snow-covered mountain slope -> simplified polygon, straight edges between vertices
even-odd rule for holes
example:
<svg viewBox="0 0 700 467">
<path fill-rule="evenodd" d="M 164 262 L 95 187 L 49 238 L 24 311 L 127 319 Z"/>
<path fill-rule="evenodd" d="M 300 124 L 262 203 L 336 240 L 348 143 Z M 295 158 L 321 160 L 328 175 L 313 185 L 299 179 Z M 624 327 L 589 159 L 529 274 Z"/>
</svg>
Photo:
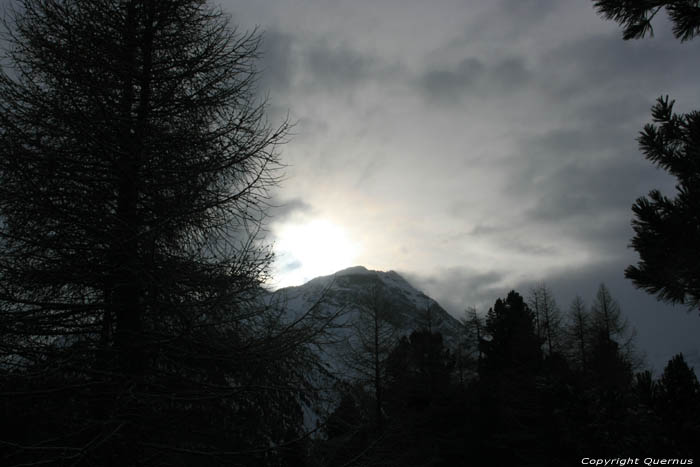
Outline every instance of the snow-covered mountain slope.
<svg viewBox="0 0 700 467">
<path fill-rule="evenodd" d="M 273 294 L 273 299 L 287 310 L 290 318 L 302 316 L 312 309 L 321 309 L 326 316 L 337 315 L 328 330 L 336 343 L 357 338 L 358 326 L 372 318 L 371 309 L 381 308 L 382 320 L 393 328 L 392 339 L 397 339 L 415 330 L 428 328 L 434 332 L 440 332 L 447 346 L 453 347 L 457 344 L 461 330 L 461 324 L 440 306 L 436 301 L 416 289 L 395 271 L 388 272 L 369 270 L 361 266 L 355 266 L 328 276 L 318 277 L 300 286 L 281 289 Z M 339 354 L 345 351 L 342 345 L 328 345 L 323 349 L 327 355 L 323 358 L 330 366 L 329 370 L 344 370 L 343 365 L 339 363 Z"/>
<path fill-rule="evenodd" d="M 369 270 L 361 266 L 355 266 L 328 276 L 318 277 L 300 286 L 288 287 L 265 295 L 266 306 L 279 310 L 286 322 L 304 329 L 314 329 L 322 322 L 323 332 L 315 335 L 308 347 L 316 356 L 320 365 L 312 367 L 305 376 L 308 383 L 315 388 L 316 397 L 301 400 L 304 413 L 304 424 L 307 430 L 314 430 L 323 419 L 335 409 L 340 401 L 340 390 L 344 383 L 368 383 L 367 376 L 374 372 L 367 360 L 368 354 L 374 351 L 366 346 L 376 344 L 373 333 L 379 337 L 379 349 L 384 359 L 401 337 L 410 335 L 414 330 L 427 329 L 441 333 L 446 346 L 455 349 L 462 333 L 461 324 L 434 300 L 416 289 L 397 273 Z"/>
<path fill-rule="evenodd" d="M 416 289 L 395 271 L 388 272 L 369 270 L 362 266 L 355 266 L 338 272 L 333 275 L 318 277 L 300 286 L 281 289 L 275 293 L 276 297 L 286 301 L 288 311 L 296 316 L 303 313 L 313 306 L 319 306 L 340 312 L 339 322 L 350 322 L 369 307 L 376 306 L 377 301 L 381 302 L 381 306 L 388 309 L 385 315 L 388 321 L 403 335 L 408 335 L 414 330 L 430 327 L 433 332 L 440 332 L 448 343 L 456 343 L 460 330 L 460 323 L 440 306 L 436 301 Z"/>
</svg>

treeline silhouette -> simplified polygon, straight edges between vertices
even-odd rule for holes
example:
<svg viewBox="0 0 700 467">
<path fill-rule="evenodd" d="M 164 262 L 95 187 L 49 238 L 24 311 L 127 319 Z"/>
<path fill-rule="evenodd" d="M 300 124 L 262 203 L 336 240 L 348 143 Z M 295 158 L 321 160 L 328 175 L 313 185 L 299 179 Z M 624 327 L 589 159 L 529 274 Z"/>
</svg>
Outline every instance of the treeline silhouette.
<svg viewBox="0 0 700 467">
<path fill-rule="evenodd" d="M 424 328 L 400 339 L 386 361 L 381 420 L 377 418 L 372 392 L 360 384 L 346 388 L 341 403 L 329 418 L 325 430 L 327 440 L 316 443 L 312 465 L 456 466 L 460 465 L 575 465 L 585 457 L 609 458 L 646 457 L 688 459 L 697 453 L 700 436 L 700 388 L 695 374 L 680 353 L 671 359 L 660 377 L 655 379 L 650 371 L 641 369 L 626 322 L 617 303 L 603 284 L 588 311 L 579 297 L 573 301 L 567 317 L 548 329 L 542 318 L 560 316 L 550 291 L 543 285 L 533 290 L 528 301 L 515 291 L 496 301 L 484 318 L 472 312 L 464 322 L 464 338 L 456 350 L 448 349 L 440 334 Z"/>
<path fill-rule="evenodd" d="M 268 124 L 265 102 L 256 89 L 260 33 L 237 31 L 223 10 L 199 0 L 19 0 L 3 7 L 0 83 L 0 465 L 114 466 L 285 465 L 284 455 L 276 447 L 303 436 L 299 394 L 307 391 L 308 343 L 325 325 L 313 312 L 291 324 L 281 310 L 260 303 L 258 297 L 270 271 L 271 251 L 259 239 L 271 195 L 280 175 L 279 146 L 287 140 L 288 123 Z"/>
</svg>

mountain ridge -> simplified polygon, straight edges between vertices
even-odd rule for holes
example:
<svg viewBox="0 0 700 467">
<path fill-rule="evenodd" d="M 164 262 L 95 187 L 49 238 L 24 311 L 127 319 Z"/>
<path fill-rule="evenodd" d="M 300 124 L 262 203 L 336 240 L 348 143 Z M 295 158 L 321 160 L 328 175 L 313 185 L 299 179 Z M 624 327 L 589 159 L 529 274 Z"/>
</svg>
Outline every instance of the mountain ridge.
<svg viewBox="0 0 700 467">
<path fill-rule="evenodd" d="M 297 322 L 309 317 L 325 322 L 322 338 L 308 347 L 318 358 L 320 368 L 309 375 L 310 383 L 320 391 L 320 398 L 316 402 L 307 401 L 303 403 L 305 425 L 311 429 L 340 403 L 340 386 L 366 380 L 367 368 L 360 368 L 360 360 L 373 352 L 367 345 L 376 329 L 374 320 L 377 312 L 381 314 L 381 332 L 380 345 L 383 358 L 396 346 L 401 338 L 423 328 L 440 333 L 446 346 L 455 351 L 462 336 L 463 330 L 461 323 L 430 297 L 412 285 L 395 270 L 385 271 L 370 270 L 363 266 L 353 266 L 329 275 L 316 277 L 301 285 L 282 288 L 268 295 L 268 304 L 283 310 L 289 322 Z"/>
<path fill-rule="evenodd" d="M 416 288 L 397 272 L 393 270 L 386 271 L 372 270 L 360 265 L 343 269 L 332 274 L 314 278 L 301 285 L 281 288 L 271 294 L 274 299 L 284 304 L 290 317 L 295 318 L 301 316 L 313 307 L 324 307 L 327 314 L 338 314 L 334 324 L 341 328 L 362 319 L 362 315 L 367 311 L 369 301 L 378 299 L 374 295 L 381 295 L 381 306 L 388 309 L 387 318 L 395 327 L 398 335 L 409 335 L 412 331 L 427 327 L 436 332 L 440 332 L 448 346 L 456 347 L 461 331 L 461 324 L 435 300 Z"/>
</svg>

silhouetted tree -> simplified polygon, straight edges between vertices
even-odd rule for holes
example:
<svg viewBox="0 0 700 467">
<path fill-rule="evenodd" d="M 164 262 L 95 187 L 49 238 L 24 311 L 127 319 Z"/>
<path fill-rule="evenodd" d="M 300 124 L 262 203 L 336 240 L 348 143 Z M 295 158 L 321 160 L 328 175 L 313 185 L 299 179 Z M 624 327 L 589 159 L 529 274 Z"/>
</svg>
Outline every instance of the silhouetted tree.
<svg viewBox="0 0 700 467">
<path fill-rule="evenodd" d="M 541 339 L 537 336 L 534 321 L 534 314 L 517 292 L 511 290 L 505 300 L 498 299 L 488 313 L 486 321 L 486 331 L 489 339 L 483 342 L 484 352 L 484 359 L 483 366 L 488 371 L 493 368 L 497 371 L 507 368 L 529 369 L 536 368 L 541 360 Z"/>
<path fill-rule="evenodd" d="M 537 333 L 538 337 L 543 341 L 545 354 L 550 356 L 559 351 L 562 335 L 562 320 L 561 313 L 552 292 L 545 283 L 540 283 L 531 289 L 528 299 L 528 305 L 534 314 Z"/>
<path fill-rule="evenodd" d="M 624 27 L 623 37 L 625 40 L 642 38 L 647 34 L 653 36 L 652 20 L 661 10 L 665 8 L 673 24 L 674 36 L 682 41 L 690 40 L 700 33 L 700 7 L 695 1 L 681 0 L 645 0 L 641 1 L 619 0 L 594 0 L 594 4 L 599 13 L 607 19 L 615 21 Z"/>
<path fill-rule="evenodd" d="M 637 286 L 665 301 L 684 304 L 697 308 L 700 304 L 700 265 L 693 258 L 700 256 L 700 221 L 697 215 L 700 210 L 700 157 L 697 150 L 700 140 L 700 113 L 676 114 L 672 112 L 673 104 L 667 97 L 658 99 L 651 112 L 655 123 L 646 125 L 639 139 L 640 147 L 645 157 L 677 178 L 677 196 L 672 199 L 663 195 L 657 190 L 652 190 L 648 196 L 637 199 L 633 207 L 635 218 L 632 223 L 636 234 L 630 245 L 640 254 L 639 264 L 626 268 L 625 275 Z"/>
<path fill-rule="evenodd" d="M 698 397 L 700 397 L 700 385 L 693 369 L 689 367 L 682 353 L 673 357 L 668 363 L 660 379 L 657 391 L 658 399 L 669 405 L 669 410 L 678 415 L 686 408 L 691 407 L 698 402 Z"/>
<path fill-rule="evenodd" d="M 434 394 L 449 386 L 454 363 L 450 352 L 443 344 L 442 335 L 425 330 L 414 331 L 409 337 L 403 337 L 390 355 L 388 363 L 388 380 L 390 387 L 390 391 L 394 396 L 394 401 L 400 401 L 404 407 L 416 406 L 421 407 L 430 403 Z M 395 397 L 399 393 L 404 393 L 404 397 Z"/>
<path fill-rule="evenodd" d="M 426 296 L 425 304 L 423 309 L 417 317 L 416 322 L 416 328 L 422 330 L 432 333 L 434 329 L 433 328 L 435 325 L 435 312 L 434 308 L 435 304 L 428 298 Z"/>
<path fill-rule="evenodd" d="M 504 300 L 499 298 L 487 314 L 486 327 L 487 337 L 483 340 L 484 356 L 480 370 L 480 424 L 485 452 L 496 451 L 498 462 L 505 465 L 513 465 L 522 463 L 529 458 L 531 462 L 540 446 L 536 443 L 541 425 L 542 406 L 537 386 L 537 379 L 542 367 L 541 339 L 537 336 L 533 313 L 519 294 L 512 290 Z"/>
<path fill-rule="evenodd" d="M 569 322 L 567 328 L 567 335 L 570 343 L 569 347 L 571 357 L 581 371 L 586 367 L 588 348 L 588 344 L 590 329 L 590 317 L 580 296 L 576 296 L 572 302 L 569 309 Z"/>
<path fill-rule="evenodd" d="M 693 369 L 688 366 L 682 354 L 678 354 L 669 361 L 659 381 L 654 395 L 657 409 L 664 423 L 665 431 L 676 454 L 687 455 L 697 452 L 697 441 L 700 434 L 700 385 Z"/>
<path fill-rule="evenodd" d="M 685 114 L 673 114 L 673 103 L 667 96 L 658 98 L 652 109 L 653 124 L 646 124 L 638 140 L 640 149 L 647 159 L 677 178 L 676 197 L 671 199 L 652 189 L 647 197 L 638 198 L 632 208 L 635 216 L 632 222 L 635 234 L 630 244 L 640 256 L 637 266 L 630 265 L 624 273 L 637 287 L 657 296 L 659 300 L 683 304 L 696 308 L 700 307 L 700 267 L 695 259 L 700 253 L 700 223 L 697 214 L 700 210 L 700 157 L 697 149 L 700 139 L 700 114 L 696 111 Z M 673 24 L 674 35 L 683 42 L 695 38 L 700 31 L 700 7 L 697 2 L 684 0 L 647 0 L 638 2 L 625 0 L 595 0 L 594 4 L 600 14 L 624 27 L 623 39 L 642 38 L 648 33 L 653 36 L 652 19 L 665 7 Z"/>
<path fill-rule="evenodd" d="M 318 448 L 311 454 L 310 465 L 332 466 L 337 465 L 363 465 L 364 456 L 373 456 L 372 447 L 376 446 L 378 439 L 373 418 L 374 402 L 371 395 L 362 384 L 354 384 L 348 387 L 343 387 L 340 403 L 328 417 L 324 427 L 326 439 L 318 442 Z M 357 460 L 357 464 L 352 463 Z"/>
<path fill-rule="evenodd" d="M 483 353 L 483 347 L 481 343 L 484 336 L 485 323 L 483 318 L 479 316 L 475 307 L 470 307 L 465 310 L 465 316 L 461 320 L 464 333 L 461 339 L 458 347 L 457 364 L 459 373 L 460 383 L 465 383 L 465 377 L 471 373 L 475 374 L 481 364 Z"/>
<path fill-rule="evenodd" d="M 588 364 L 588 368 L 593 377 L 592 383 L 605 390 L 613 390 L 619 392 L 624 392 L 631 386 L 633 373 L 632 371 L 633 365 L 625 356 L 618 342 L 607 337 L 605 333 L 599 328 L 595 328 L 591 337 L 590 349 L 590 355 Z"/>
<path fill-rule="evenodd" d="M 614 342 L 616 347 L 631 364 L 636 363 L 636 358 L 634 346 L 634 341 L 636 333 L 630 326 L 627 318 L 623 315 L 619 304 L 612 296 L 609 290 L 605 285 L 601 283 L 591 306 L 591 336 L 593 340 L 603 346 L 605 341 Z"/>
<path fill-rule="evenodd" d="M 591 306 L 591 322 L 589 340 L 590 354 L 588 360 L 588 367 L 596 387 L 606 391 L 613 391 L 620 394 L 628 389 L 632 383 L 632 369 L 638 364 L 634 346 L 634 331 L 630 329 L 627 319 L 623 315 L 618 303 L 611 295 L 607 287 L 602 283 Z"/>
<path fill-rule="evenodd" d="M 444 346 L 441 334 L 421 329 L 401 339 L 389 357 L 387 369 L 388 386 L 386 396 L 388 419 L 384 445 L 392 447 L 391 460 L 373 465 L 451 465 L 456 453 L 461 453 L 464 440 L 453 433 L 465 423 L 462 417 L 463 409 L 456 401 L 456 386 L 452 379 L 455 363 L 452 353 Z"/>
<path fill-rule="evenodd" d="M 640 403 L 649 408 L 653 406 L 658 389 L 657 383 L 653 379 L 650 370 L 646 370 L 635 374 L 635 387 Z"/>
<path fill-rule="evenodd" d="M 385 377 L 387 360 L 398 339 L 396 335 L 396 327 L 392 322 L 392 305 L 386 300 L 383 283 L 375 282 L 369 286 L 361 305 L 360 313 L 356 322 L 352 323 L 353 334 L 348 341 L 349 348 L 346 357 L 346 362 L 357 374 L 358 382 L 370 385 L 374 396 L 374 425 L 380 432 L 382 428 L 383 396 L 386 384 Z"/>
<path fill-rule="evenodd" d="M 302 418 L 298 395 L 301 363 L 308 357 L 302 346 L 312 331 L 285 324 L 281 313 L 265 310 L 254 300 L 265 278 L 271 255 L 255 240 L 264 216 L 268 191 L 277 182 L 277 146 L 285 140 L 287 123 L 275 128 L 265 122 L 265 103 L 257 101 L 255 87 L 259 34 L 236 32 L 222 12 L 199 1 L 177 0 L 22 0 L 9 18 L 8 65 L 0 76 L 0 339 L 0 384 L 6 416 L 16 424 L 1 434 L 9 453 L 4 464 L 53 462 L 128 465 L 186 464 L 203 455 L 209 463 L 274 463 L 274 449 L 295 436 Z"/>
</svg>

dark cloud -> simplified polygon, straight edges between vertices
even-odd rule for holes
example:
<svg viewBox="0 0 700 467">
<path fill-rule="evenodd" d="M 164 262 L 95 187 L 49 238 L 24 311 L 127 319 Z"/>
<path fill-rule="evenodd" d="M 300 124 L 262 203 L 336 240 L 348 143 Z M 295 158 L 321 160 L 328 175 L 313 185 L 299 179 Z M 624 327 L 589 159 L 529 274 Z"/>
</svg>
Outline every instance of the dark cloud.
<svg viewBox="0 0 700 467">
<path fill-rule="evenodd" d="M 586 104 L 575 125 L 564 121 L 565 127 L 555 127 L 539 135 L 526 137 L 521 140 L 519 155 L 508 159 L 502 168 L 508 176 L 507 191 L 511 197 L 531 200 L 530 207 L 523 211 L 522 222 L 550 225 L 553 231 L 582 243 L 602 254 L 626 247 L 631 235 L 630 220 L 632 216 L 630 208 L 636 199 L 655 187 L 665 192 L 673 192 L 674 180 L 648 162 L 638 150 L 635 137 L 649 113 L 646 101 L 630 103 L 612 101 Z"/>
<path fill-rule="evenodd" d="M 489 235 L 503 232 L 505 230 L 510 230 L 509 228 L 505 228 L 502 226 L 498 227 L 493 225 L 489 225 L 479 224 L 472 228 L 468 235 L 479 236 L 487 236 Z"/>
<path fill-rule="evenodd" d="M 528 27 L 532 27 L 532 23 L 537 23 L 541 21 L 549 15 L 555 12 L 557 8 L 562 4 L 561 0 L 500 0 L 499 5 L 502 12 L 507 14 L 512 18 L 518 20 L 512 21 L 513 26 Z"/>
<path fill-rule="evenodd" d="M 436 67 L 423 73 L 418 80 L 418 87 L 426 96 L 447 101 L 459 100 L 466 95 L 478 94 L 481 98 L 489 94 L 509 92 L 520 89 L 530 81 L 530 73 L 522 59 L 512 57 L 489 63 L 474 57 L 467 57 L 455 66 L 446 66 Z"/>
<path fill-rule="evenodd" d="M 527 255 L 531 257 L 536 257 L 541 256 L 550 257 L 562 253 L 561 249 L 551 244 L 538 243 L 536 239 L 528 240 L 516 236 L 501 242 L 500 244 L 503 248 L 503 253 L 513 252 Z"/>
<path fill-rule="evenodd" d="M 479 60 L 475 58 L 466 58 L 453 69 L 446 68 L 429 71 L 423 75 L 420 81 L 422 86 L 430 95 L 449 98 L 455 94 L 460 94 L 469 88 L 475 85 L 477 81 L 481 79 L 485 72 L 485 65 Z"/>
<path fill-rule="evenodd" d="M 330 89 L 350 86 L 367 78 L 377 71 L 379 64 L 375 58 L 362 54 L 343 45 L 332 45 L 325 41 L 318 41 L 306 50 L 304 56 L 304 66 L 313 85 Z"/>
<path fill-rule="evenodd" d="M 584 100 L 574 108 L 575 112 L 571 116 L 577 124 L 590 128 L 597 133 L 597 138 L 591 139 L 585 136 L 574 140 L 574 144 L 568 144 L 569 147 L 603 150 L 613 147 L 636 147 L 634 140 L 637 131 L 630 134 L 628 138 L 620 139 L 620 132 L 625 131 L 632 125 L 636 126 L 641 122 L 650 120 L 650 109 L 657 95 L 651 94 L 644 94 L 635 89 L 628 94 L 623 95 L 607 94 L 603 93 Z M 571 142 L 568 138 L 563 138 L 562 142 L 566 144 L 567 140 Z"/>
<path fill-rule="evenodd" d="M 593 35 L 566 42 L 546 53 L 541 60 L 538 80 L 553 97 L 561 100 L 560 104 L 574 97 L 602 93 L 607 99 L 641 93 L 654 96 L 658 94 L 672 91 L 680 86 L 695 85 L 696 81 L 694 77 L 700 72 L 700 64 L 695 58 L 700 51 L 700 42 L 681 45 L 672 38 L 659 37 L 654 39 L 635 41 L 621 41 L 616 33 L 605 36 Z"/>
<path fill-rule="evenodd" d="M 502 49 L 510 48 L 518 41 L 531 36 L 535 34 L 538 28 L 545 28 L 552 27 L 545 22 L 550 17 L 556 14 L 565 7 L 565 3 L 560 0 L 492 0 L 477 5 L 480 6 L 489 5 L 485 10 L 479 11 L 479 16 L 473 16 L 470 21 L 465 21 L 466 25 L 461 32 L 449 42 L 448 47 L 453 48 L 464 48 L 477 46 L 480 50 L 495 45 L 503 45 Z M 492 47 L 497 50 L 502 47 Z"/>
<path fill-rule="evenodd" d="M 303 213 L 307 214 L 312 212 L 313 210 L 312 206 L 303 200 L 298 198 L 284 201 L 280 200 L 272 200 L 271 207 L 268 212 L 273 222 L 277 223 L 281 223 L 287 220 L 294 215 L 298 213 Z"/>
<path fill-rule="evenodd" d="M 560 249 L 551 244 L 544 244 L 540 241 L 525 238 L 522 229 L 527 226 L 521 222 L 512 222 L 502 225 L 495 225 L 481 224 L 476 226 L 467 232 L 452 236 L 449 240 L 457 242 L 469 242 L 470 239 L 488 239 L 493 246 L 497 248 L 505 255 L 512 253 L 524 254 L 532 257 L 545 256 L 552 256 L 561 253 Z"/>
<path fill-rule="evenodd" d="M 496 271 L 486 272 L 480 272 L 468 267 L 453 267 L 442 269 L 434 274 L 428 275 L 412 272 L 400 272 L 409 282 L 435 299 L 448 311 L 458 318 L 463 317 L 463 312 L 467 307 L 476 306 L 481 313 L 495 300 L 494 296 L 498 294 L 506 277 L 501 273 Z"/>
<path fill-rule="evenodd" d="M 655 187 L 671 194 L 674 190 L 674 179 L 652 166 L 637 150 L 631 151 L 626 144 L 611 137 L 601 137 L 610 141 L 603 145 L 597 140 L 595 132 L 555 131 L 532 144 L 529 151 L 538 151 L 536 156 L 523 158 L 510 171 L 508 189 L 513 196 L 531 200 L 531 207 L 523 211 L 521 222 L 525 224 L 539 224 L 548 228 L 552 233 L 575 242 L 600 256 L 621 257 L 633 234 L 630 223 L 633 216 L 631 208 L 636 199 Z"/>
<path fill-rule="evenodd" d="M 577 122 L 564 123 L 568 126 L 554 127 L 541 134 L 524 138 L 520 143 L 520 153 L 522 157 L 515 158 L 516 160 L 526 158 L 533 165 L 532 169 L 541 172 L 543 167 L 546 171 L 546 164 L 576 161 L 586 162 L 604 153 L 611 153 L 619 155 L 628 155 L 632 152 L 636 152 L 637 145 L 634 140 L 636 132 L 628 134 L 626 138 L 621 135 L 621 126 L 627 126 L 628 122 L 637 120 L 641 114 L 628 115 L 624 118 L 615 119 L 609 117 L 606 113 L 598 111 L 588 116 L 582 112 L 577 112 Z M 644 106 L 644 113 L 648 114 L 648 107 Z"/>
<path fill-rule="evenodd" d="M 261 78 L 261 85 L 260 87 L 263 92 L 270 90 L 280 93 L 286 92 L 291 85 L 296 65 L 296 54 L 293 47 L 295 40 L 293 35 L 270 29 L 264 32 L 262 45 Z"/>
<path fill-rule="evenodd" d="M 369 79 L 383 79 L 395 73 L 399 67 L 376 56 L 359 51 L 330 37 L 311 38 L 273 29 L 269 29 L 263 33 L 261 71 L 261 89 L 264 93 L 269 90 L 282 95 L 299 91 L 299 85 L 306 91 L 350 90 L 355 86 Z"/>
<path fill-rule="evenodd" d="M 534 182 L 527 188 L 536 201 L 536 206 L 527 212 L 527 216 L 536 222 L 543 221 L 572 222 L 577 218 L 593 218 L 623 209 L 627 210 L 640 194 L 637 188 L 641 179 L 646 179 L 651 184 L 655 182 L 658 176 L 653 168 L 634 163 L 626 163 L 618 158 L 593 164 L 582 163 L 578 161 L 570 162 L 556 169 Z"/>
</svg>

